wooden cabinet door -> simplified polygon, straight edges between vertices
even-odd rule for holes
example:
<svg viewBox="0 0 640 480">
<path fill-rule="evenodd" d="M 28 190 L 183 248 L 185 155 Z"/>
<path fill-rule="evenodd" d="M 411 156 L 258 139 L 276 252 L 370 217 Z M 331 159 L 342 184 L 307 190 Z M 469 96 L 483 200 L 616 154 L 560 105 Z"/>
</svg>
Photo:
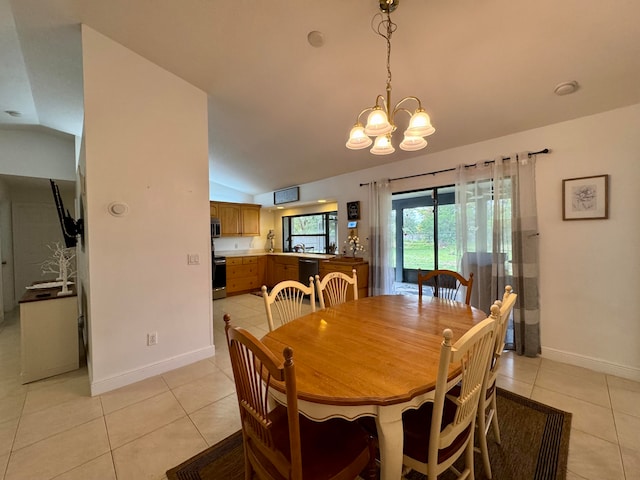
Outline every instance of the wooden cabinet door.
<svg viewBox="0 0 640 480">
<path fill-rule="evenodd" d="M 246 206 L 242 206 L 242 236 L 260 236 L 260 208 L 256 206 L 248 206 L 244 205 Z"/>
<path fill-rule="evenodd" d="M 219 218 L 219 204 L 216 202 L 210 202 L 210 217 L 213 218 Z"/>
<path fill-rule="evenodd" d="M 241 209 L 239 205 L 231 204 L 219 204 L 219 214 L 221 225 L 221 236 L 239 236 L 241 233 L 241 226 L 240 222 L 241 216 Z"/>
<path fill-rule="evenodd" d="M 258 282 L 260 286 L 267 284 L 267 256 L 259 256 L 257 259 L 257 272 Z"/>
<path fill-rule="evenodd" d="M 266 276 L 265 283 L 269 288 L 273 287 L 277 283 L 275 280 L 275 265 L 276 265 L 274 256 L 268 255 L 266 257 Z"/>
<path fill-rule="evenodd" d="M 273 256 L 273 285 L 285 280 L 298 280 L 299 271 L 298 262 L 298 256 Z"/>
</svg>

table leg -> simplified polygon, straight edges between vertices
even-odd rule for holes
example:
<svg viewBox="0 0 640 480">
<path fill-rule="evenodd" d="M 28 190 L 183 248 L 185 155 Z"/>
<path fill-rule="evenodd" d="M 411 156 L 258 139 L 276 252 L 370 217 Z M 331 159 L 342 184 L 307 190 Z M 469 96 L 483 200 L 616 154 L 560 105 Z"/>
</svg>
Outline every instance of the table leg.
<svg viewBox="0 0 640 480">
<path fill-rule="evenodd" d="M 396 480 L 400 479 L 402 475 L 403 443 L 403 429 L 401 412 L 394 408 L 387 408 L 381 407 L 376 417 L 376 421 L 380 453 L 380 480 Z"/>
</svg>

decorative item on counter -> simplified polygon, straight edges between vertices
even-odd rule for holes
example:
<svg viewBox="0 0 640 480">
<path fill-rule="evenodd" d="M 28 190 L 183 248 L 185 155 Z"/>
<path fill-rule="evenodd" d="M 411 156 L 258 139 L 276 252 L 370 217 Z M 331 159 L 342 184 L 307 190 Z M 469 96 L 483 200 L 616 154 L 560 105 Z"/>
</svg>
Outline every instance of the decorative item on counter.
<svg viewBox="0 0 640 480">
<path fill-rule="evenodd" d="M 364 246 L 360 242 L 360 238 L 356 235 L 349 235 L 345 243 L 346 247 L 350 250 L 353 257 L 355 257 L 357 252 L 364 252 L 365 250 Z"/>
<path fill-rule="evenodd" d="M 73 293 L 67 288 L 70 283 L 68 279 L 75 276 L 75 258 L 76 254 L 75 247 L 67 248 L 63 248 L 57 241 L 52 245 L 46 245 L 52 251 L 52 257 L 41 264 L 41 268 L 42 274 L 53 273 L 57 275 L 56 280 L 61 282 L 62 290 L 58 292 L 58 296 L 69 295 Z"/>
<path fill-rule="evenodd" d="M 268 251 L 269 253 L 273 253 L 274 251 L 274 242 L 275 234 L 273 230 L 271 229 L 270 229 L 267 235 L 267 238 L 269 242 L 269 246 Z"/>
</svg>

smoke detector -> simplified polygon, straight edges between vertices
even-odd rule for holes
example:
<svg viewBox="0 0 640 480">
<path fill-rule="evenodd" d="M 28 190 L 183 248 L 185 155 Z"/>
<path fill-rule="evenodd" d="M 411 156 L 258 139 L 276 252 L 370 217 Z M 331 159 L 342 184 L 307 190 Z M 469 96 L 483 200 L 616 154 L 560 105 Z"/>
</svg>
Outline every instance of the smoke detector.
<svg viewBox="0 0 640 480">
<path fill-rule="evenodd" d="M 571 94 L 578 90 L 579 86 L 577 81 L 567 81 L 569 82 L 564 82 L 557 85 L 554 90 L 554 94 L 561 96 Z"/>
</svg>

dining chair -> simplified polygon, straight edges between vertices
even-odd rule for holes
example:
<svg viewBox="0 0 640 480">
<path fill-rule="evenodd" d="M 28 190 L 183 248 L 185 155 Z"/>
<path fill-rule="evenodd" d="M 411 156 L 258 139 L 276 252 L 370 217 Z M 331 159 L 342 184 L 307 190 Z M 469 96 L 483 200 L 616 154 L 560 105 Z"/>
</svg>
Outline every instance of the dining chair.
<svg viewBox="0 0 640 480">
<path fill-rule="evenodd" d="M 229 314 L 225 314 L 224 318 L 227 341 L 236 389 L 242 427 L 245 465 L 245 479 L 295 480 L 314 479 L 352 480 L 360 475 L 369 480 L 377 479 L 374 439 L 356 423 L 341 419 L 333 419 L 321 422 L 314 422 L 299 414 L 293 351 L 289 346 L 283 349 L 284 361 L 267 348 L 262 342 L 246 330 L 232 325 Z M 286 406 L 273 402 L 268 395 L 273 381 L 285 386 Z"/>
<path fill-rule="evenodd" d="M 328 306 L 332 306 L 346 302 L 350 285 L 353 289 L 353 299 L 358 300 L 358 293 L 357 274 L 354 268 L 351 277 L 341 272 L 331 272 L 325 275 L 321 280 L 319 275 L 315 275 L 316 288 L 318 293 L 318 297 L 321 310 Z"/>
<path fill-rule="evenodd" d="M 501 444 L 497 410 L 496 383 L 501 357 L 505 347 L 505 338 L 510 316 L 517 298 L 517 294 L 513 292 L 512 287 L 507 284 L 502 300 L 497 300 L 491 307 L 491 313 L 498 318 L 496 329 L 495 343 L 492 358 L 488 365 L 483 388 L 484 393 L 479 400 L 477 424 L 479 450 L 482 456 L 485 475 L 489 480 L 492 476 L 487 441 L 487 435 L 490 425 L 497 443 Z"/>
<path fill-rule="evenodd" d="M 473 327 L 452 345 L 452 332 L 449 328 L 444 330 L 433 402 L 427 402 L 417 409 L 408 410 L 403 413 L 404 448 L 403 461 L 405 466 L 426 475 L 428 480 L 435 480 L 444 471 L 451 470 L 456 474 L 457 479 L 474 478 L 473 462 L 474 458 L 474 436 L 476 417 L 480 394 L 488 363 L 493 353 L 496 318 L 489 317 Z M 461 370 L 460 382 L 453 388 L 448 380 L 449 369 L 455 366 Z M 461 472 L 452 466 L 464 453 L 464 468 Z"/>
<path fill-rule="evenodd" d="M 419 298 L 422 299 L 423 289 L 423 285 L 430 286 L 434 297 L 438 297 L 453 300 L 458 300 L 461 287 L 465 287 L 466 291 L 465 302 L 468 306 L 470 304 L 473 281 L 473 273 L 470 273 L 468 279 L 464 278 L 460 273 L 452 270 L 434 270 L 424 273 L 418 268 L 418 290 Z"/>
<path fill-rule="evenodd" d="M 275 285 L 271 292 L 267 292 L 267 287 L 263 285 L 261 289 L 263 297 L 270 331 L 275 329 L 272 307 L 274 305 L 279 319 L 279 326 L 289 322 L 303 315 L 305 312 L 303 312 L 305 296 L 308 295 L 310 300 L 311 312 L 316 312 L 315 299 L 314 278 L 309 276 L 309 287 L 295 280 L 285 280 Z"/>
</svg>

